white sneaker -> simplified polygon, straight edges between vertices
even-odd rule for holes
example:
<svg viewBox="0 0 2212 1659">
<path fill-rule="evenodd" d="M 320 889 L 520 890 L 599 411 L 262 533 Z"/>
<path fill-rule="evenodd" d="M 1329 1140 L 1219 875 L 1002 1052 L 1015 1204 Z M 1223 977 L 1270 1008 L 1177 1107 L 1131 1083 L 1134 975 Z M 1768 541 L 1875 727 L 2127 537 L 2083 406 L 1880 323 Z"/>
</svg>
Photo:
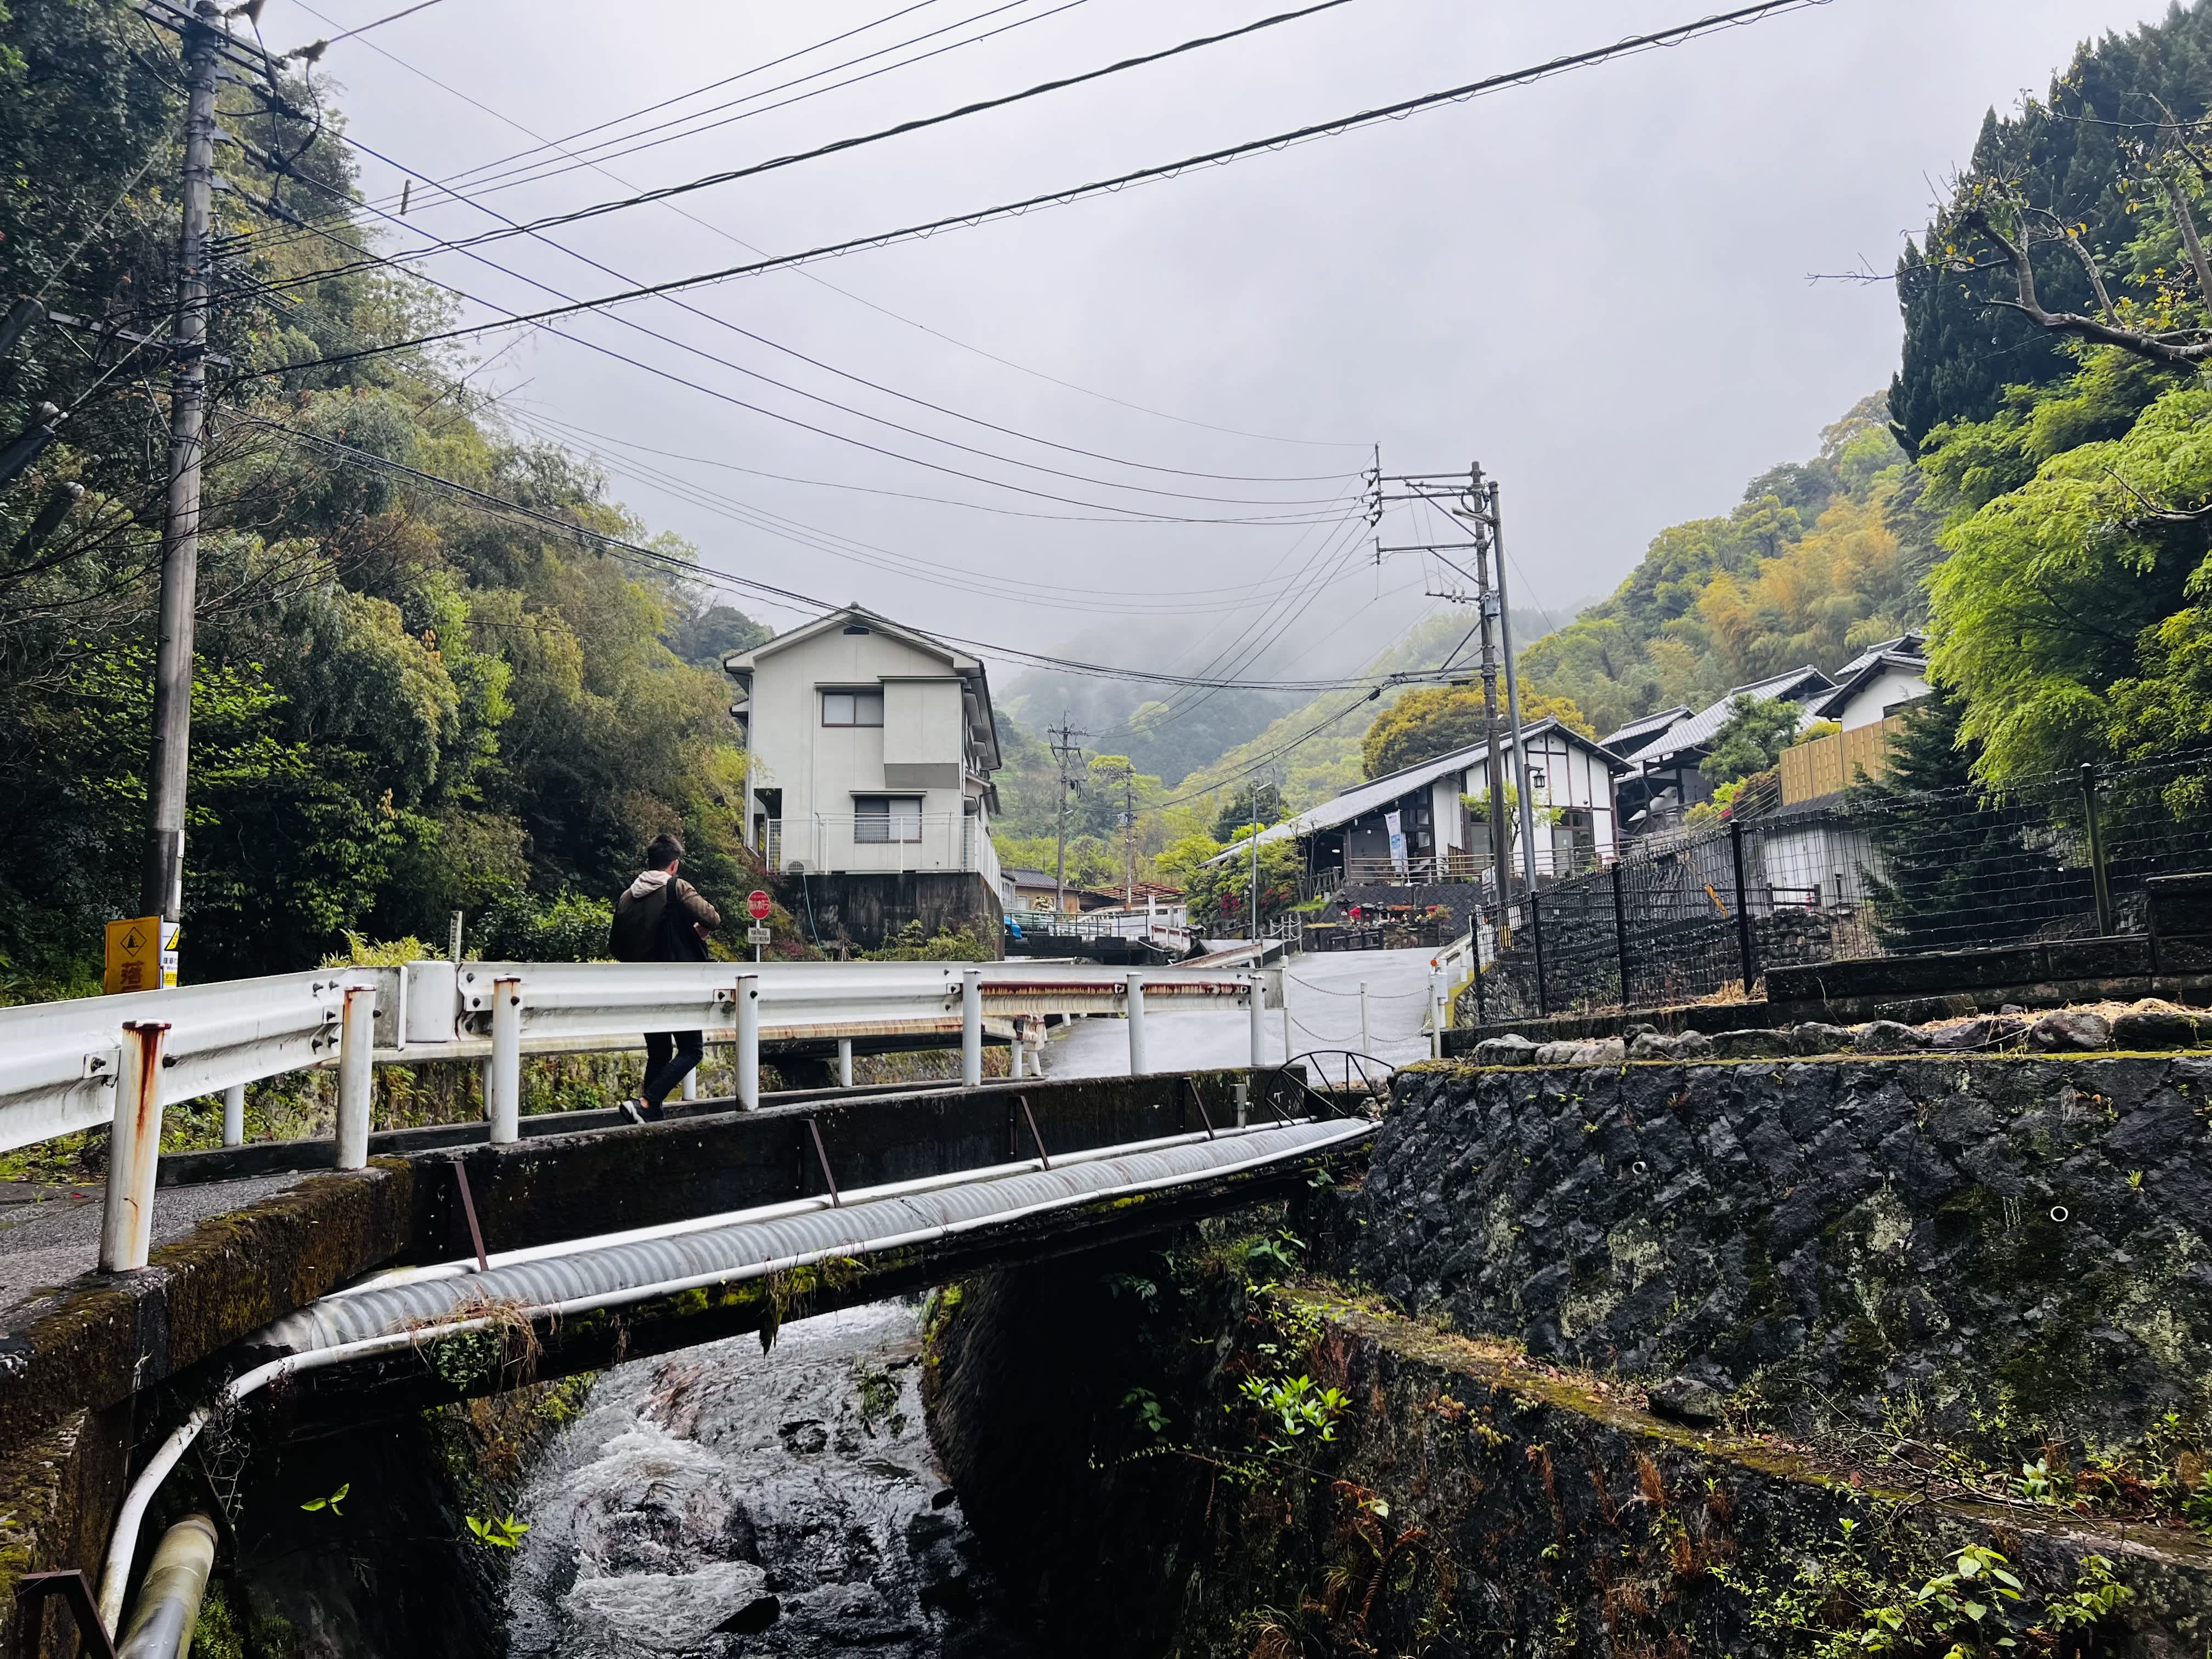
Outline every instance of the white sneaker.
<svg viewBox="0 0 2212 1659">
<path fill-rule="evenodd" d="M 618 1103 L 617 1109 L 633 1124 L 641 1125 L 645 1121 L 642 1111 L 642 1103 L 637 1098 L 625 1098 Z"/>
</svg>

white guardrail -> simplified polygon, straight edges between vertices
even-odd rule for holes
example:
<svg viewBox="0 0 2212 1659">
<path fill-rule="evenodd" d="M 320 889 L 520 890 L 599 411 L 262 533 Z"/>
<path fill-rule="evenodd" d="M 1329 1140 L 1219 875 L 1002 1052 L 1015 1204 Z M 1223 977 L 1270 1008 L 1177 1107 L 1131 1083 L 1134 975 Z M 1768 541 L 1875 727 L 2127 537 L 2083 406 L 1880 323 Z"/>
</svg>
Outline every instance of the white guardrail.
<svg viewBox="0 0 2212 1659">
<path fill-rule="evenodd" d="M 301 1070 L 335 1067 L 337 1079 L 337 1167 L 362 1168 L 367 1160 L 373 1066 L 448 1060 L 483 1060 L 490 1140 L 519 1139 L 520 1067 L 523 1054 L 636 1048 L 645 1031 L 702 1030 L 708 1042 L 735 1045 L 738 1105 L 757 1106 L 761 1041 L 960 1034 L 965 1082 L 980 1083 L 985 1023 L 1011 1022 L 1018 1063 L 1024 1036 L 1050 1015 L 1119 1014 L 1128 1020 L 1131 1074 L 1146 1072 L 1143 1021 L 1146 1002 L 1249 1009 L 1254 1064 L 1261 1061 L 1261 1010 L 1282 1006 L 1281 970 L 1123 969 L 1017 960 L 1002 963 L 533 963 L 428 961 L 387 968 L 345 968 L 0 1009 L 0 1152 L 108 1123 L 113 1125 L 101 1261 L 110 1269 L 141 1267 L 148 1257 L 162 1108 L 206 1096 L 226 1095 L 226 1142 L 236 1141 L 245 1085 Z"/>
</svg>

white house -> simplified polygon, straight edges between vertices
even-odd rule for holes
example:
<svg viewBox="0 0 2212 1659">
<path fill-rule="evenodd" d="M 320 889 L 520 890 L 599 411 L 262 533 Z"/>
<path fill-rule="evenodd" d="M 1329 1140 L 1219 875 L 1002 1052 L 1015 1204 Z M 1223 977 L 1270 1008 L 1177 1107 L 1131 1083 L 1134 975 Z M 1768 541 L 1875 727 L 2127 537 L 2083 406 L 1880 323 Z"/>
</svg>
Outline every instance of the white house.
<svg viewBox="0 0 2212 1659">
<path fill-rule="evenodd" d="M 817 927 L 866 946 L 913 919 L 927 927 L 990 924 L 988 939 L 998 937 L 1000 872 L 988 826 L 997 803 L 992 777 L 1000 761 L 986 672 L 979 659 L 854 605 L 723 659 L 738 692 L 732 711 L 747 735 L 746 839 L 778 872 L 801 878 L 801 894 Z M 826 906 L 836 918 L 826 929 L 820 919 Z"/>
<path fill-rule="evenodd" d="M 1845 732 L 1877 723 L 1929 694 L 1924 635 L 1911 632 L 1869 648 L 1838 672 L 1835 690 L 1810 708 L 1814 719 L 1836 720 Z"/>
<path fill-rule="evenodd" d="M 1261 833 L 1262 844 L 1293 837 L 1302 843 L 1309 872 L 1338 868 L 1346 884 L 1404 884 L 1477 879 L 1491 866 L 1488 826 L 1464 805 L 1462 796 L 1487 796 L 1488 747 L 1486 740 L 1353 787 L 1337 797 Z M 1610 781 L 1620 757 L 1554 720 L 1546 719 L 1524 727 L 1532 807 L 1548 815 L 1549 827 L 1539 823 L 1535 862 L 1539 874 L 1561 875 L 1610 859 L 1618 847 Z M 1509 734 L 1500 743 L 1508 784 L 1518 775 Z M 1216 861 L 1239 856 L 1232 848 Z"/>
</svg>

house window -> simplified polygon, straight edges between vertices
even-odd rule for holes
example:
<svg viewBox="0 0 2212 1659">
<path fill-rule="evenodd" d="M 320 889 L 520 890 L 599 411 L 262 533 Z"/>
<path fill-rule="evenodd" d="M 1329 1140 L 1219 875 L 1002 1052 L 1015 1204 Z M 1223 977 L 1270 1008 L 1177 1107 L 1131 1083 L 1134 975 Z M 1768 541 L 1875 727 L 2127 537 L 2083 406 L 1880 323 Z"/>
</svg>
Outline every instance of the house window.
<svg viewBox="0 0 2212 1659">
<path fill-rule="evenodd" d="M 884 724 L 884 693 L 879 690 L 826 690 L 822 695 L 822 722 L 824 726 L 861 727 L 881 727 Z"/>
<path fill-rule="evenodd" d="M 854 799 L 855 820 L 854 838 L 856 843 L 920 842 L 921 836 L 921 798 L 915 797 L 861 796 Z"/>
</svg>

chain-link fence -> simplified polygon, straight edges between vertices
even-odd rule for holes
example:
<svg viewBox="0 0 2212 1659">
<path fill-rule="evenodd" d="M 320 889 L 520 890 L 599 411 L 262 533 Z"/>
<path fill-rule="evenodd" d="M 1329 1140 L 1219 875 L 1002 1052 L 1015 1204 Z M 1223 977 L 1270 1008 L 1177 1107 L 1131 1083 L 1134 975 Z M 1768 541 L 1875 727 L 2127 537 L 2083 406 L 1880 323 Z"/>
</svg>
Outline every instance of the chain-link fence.
<svg viewBox="0 0 2212 1659">
<path fill-rule="evenodd" d="M 1641 1008 L 1754 994 L 1767 969 L 1883 955 L 1979 949 L 2024 943 L 2144 933 L 2148 878 L 2212 870 L 2212 754 L 2148 765 L 2034 778 L 1996 795 L 1977 789 L 1938 793 L 1861 789 L 1713 827 L 1649 836 L 1607 868 L 1543 887 L 1533 898 L 1486 915 L 1485 958 L 1492 963 L 1465 999 L 1477 1022 L 1537 1014 Z"/>
</svg>

